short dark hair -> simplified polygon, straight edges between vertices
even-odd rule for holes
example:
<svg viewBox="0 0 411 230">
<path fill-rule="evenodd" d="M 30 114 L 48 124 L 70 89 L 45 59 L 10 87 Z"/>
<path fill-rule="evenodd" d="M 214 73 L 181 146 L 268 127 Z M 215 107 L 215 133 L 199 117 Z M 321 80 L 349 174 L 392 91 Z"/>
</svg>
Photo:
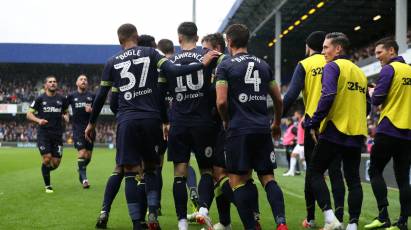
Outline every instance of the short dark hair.
<svg viewBox="0 0 411 230">
<path fill-rule="evenodd" d="M 50 78 L 54 78 L 57 82 L 57 79 L 55 75 L 49 75 L 45 77 L 44 82 L 44 83 L 48 83 L 47 82 Z"/>
<path fill-rule="evenodd" d="M 197 31 L 198 31 L 196 24 L 193 22 L 184 22 L 180 24 L 177 30 L 178 34 L 182 35 L 188 40 L 192 40 L 196 39 L 197 35 Z"/>
<path fill-rule="evenodd" d="M 345 53 L 348 53 L 349 45 L 350 47 L 350 42 L 348 38 L 344 33 L 340 32 L 331 32 L 333 33 L 328 33 L 325 38 L 326 39 L 331 39 L 331 44 L 336 45 L 340 45 Z"/>
<path fill-rule="evenodd" d="M 117 31 L 118 37 L 120 44 L 122 44 L 127 40 L 131 39 L 133 36 L 137 35 L 137 31 L 136 27 L 133 24 L 127 23 L 120 26 Z"/>
<path fill-rule="evenodd" d="M 138 38 L 138 45 L 140 46 L 156 48 L 157 46 L 155 40 L 155 38 L 154 37 L 150 35 L 147 35 L 143 34 L 145 35 L 140 35 Z"/>
<path fill-rule="evenodd" d="M 384 49 L 394 48 L 396 54 L 398 54 L 399 48 L 398 44 L 394 39 L 390 38 L 385 38 L 381 39 L 375 43 L 375 46 L 382 45 L 383 45 Z"/>
<path fill-rule="evenodd" d="M 161 39 L 158 43 L 158 49 L 165 54 L 173 54 L 174 52 L 174 45 L 172 41 L 168 39 Z"/>
<path fill-rule="evenodd" d="M 232 46 L 237 47 L 235 48 L 247 47 L 248 42 L 250 34 L 250 33 L 248 29 L 245 25 L 241 24 L 233 24 L 228 27 L 226 31 L 226 35 L 227 39 L 230 39 L 231 41 Z"/>
<path fill-rule="evenodd" d="M 222 34 L 220 33 L 212 33 L 214 34 L 209 34 L 203 37 L 201 41 L 201 43 L 206 42 L 210 42 L 211 46 L 214 48 L 216 48 L 219 44 L 223 52 L 224 52 L 226 46 L 224 38 Z"/>
</svg>

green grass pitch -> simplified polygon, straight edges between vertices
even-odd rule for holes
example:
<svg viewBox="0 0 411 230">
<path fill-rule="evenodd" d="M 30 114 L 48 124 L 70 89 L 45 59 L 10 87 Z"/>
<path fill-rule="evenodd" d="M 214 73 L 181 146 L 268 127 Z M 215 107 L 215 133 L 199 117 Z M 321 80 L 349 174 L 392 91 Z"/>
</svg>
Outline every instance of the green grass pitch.
<svg viewBox="0 0 411 230">
<path fill-rule="evenodd" d="M 88 167 L 88 175 L 91 186 L 90 190 L 83 190 L 78 181 L 78 175 L 76 171 L 76 151 L 72 148 L 66 148 L 60 167 L 51 173 L 51 182 L 55 191 L 53 194 L 45 194 L 40 168 L 41 163 L 40 156 L 37 149 L 7 148 L 0 148 L 0 229 L 93 229 L 100 209 L 106 181 L 113 169 L 115 152 L 111 150 L 99 148 L 95 149 L 92 161 Z M 285 171 L 281 168 L 276 170 L 278 181 L 284 193 L 288 225 L 290 230 L 296 230 L 301 229 L 300 224 L 305 215 L 305 210 L 303 190 L 303 176 L 289 177 L 285 178 L 280 175 Z M 163 169 L 164 184 L 163 189 L 162 209 L 163 215 L 159 218 L 163 230 L 177 230 L 177 223 L 172 193 L 173 172 L 172 164 L 166 163 Z M 128 214 L 124 194 L 124 183 L 113 205 L 108 225 L 109 229 L 131 229 L 131 224 Z M 363 184 L 364 194 L 364 199 L 360 224 L 360 229 L 367 222 L 373 219 L 377 214 L 376 203 L 369 184 Z M 266 200 L 266 195 L 258 181 L 262 229 L 275 229 L 271 210 Z M 390 205 L 389 210 L 392 218 L 399 215 L 398 191 L 390 189 L 389 194 Z M 232 205 L 231 211 L 234 230 L 242 229 L 235 207 Z M 218 219 L 214 203 L 211 209 L 212 220 L 216 223 Z M 322 215 L 317 208 L 317 223 L 322 225 Z M 189 229 L 201 229 L 201 226 L 192 224 Z M 348 215 L 346 210 L 345 219 L 347 223 Z"/>
</svg>

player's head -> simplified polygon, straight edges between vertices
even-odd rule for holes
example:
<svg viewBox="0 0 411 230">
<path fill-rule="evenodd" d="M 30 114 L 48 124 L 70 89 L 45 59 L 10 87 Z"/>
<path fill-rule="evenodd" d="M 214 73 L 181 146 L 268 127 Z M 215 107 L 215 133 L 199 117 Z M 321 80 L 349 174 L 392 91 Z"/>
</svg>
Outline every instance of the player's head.
<svg viewBox="0 0 411 230">
<path fill-rule="evenodd" d="M 85 91 L 87 89 L 88 85 L 88 80 L 86 75 L 82 74 L 80 75 L 79 75 L 76 81 L 76 85 L 78 89 L 78 90 L 83 91 Z"/>
<path fill-rule="evenodd" d="M 133 24 L 127 23 L 120 26 L 117 31 L 118 37 L 120 43 L 124 48 L 124 45 L 128 42 L 134 43 L 137 44 L 138 39 L 138 35 L 136 27 Z"/>
<path fill-rule="evenodd" d="M 160 51 L 164 53 L 164 54 L 168 59 L 168 57 L 173 55 L 174 53 L 174 45 L 172 41 L 168 39 L 161 39 L 158 43 L 158 47 L 157 47 Z"/>
<path fill-rule="evenodd" d="M 399 47 L 396 41 L 390 38 L 384 38 L 376 42 L 375 46 L 375 52 L 376 58 L 380 61 L 381 65 L 385 65 L 394 57 L 398 56 L 398 53 Z"/>
<path fill-rule="evenodd" d="M 224 53 L 225 49 L 225 41 L 223 35 L 220 33 L 212 33 L 214 34 L 209 34 L 203 37 L 201 41 L 203 47 L 208 49 L 215 50 L 220 51 L 218 52 Z"/>
<path fill-rule="evenodd" d="M 323 45 L 323 49 L 322 52 L 325 56 L 326 61 L 329 62 L 333 61 L 335 57 L 339 55 L 346 55 L 350 44 L 348 37 L 343 33 L 339 32 L 333 32 L 326 35 Z"/>
<path fill-rule="evenodd" d="M 232 53 L 232 49 L 245 48 L 247 48 L 250 33 L 248 29 L 245 25 L 241 24 L 235 24 L 231 25 L 227 28 L 226 33 L 227 47 L 230 53 Z"/>
<path fill-rule="evenodd" d="M 302 111 L 298 110 L 294 112 L 294 116 L 292 117 L 296 118 L 297 122 L 298 121 L 303 117 L 303 115 Z"/>
<path fill-rule="evenodd" d="M 56 92 L 57 88 L 57 80 L 55 76 L 53 75 L 48 75 L 44 80 L 44 86 L 45 90 L 50 92 L 52 93 Z"/>
<path fill-rule="evenodd" d="M 178 34 L 179 43 L 190 43 L 194 42 L 195 44 L 198 40 L 197 30 L 198 31 L 196 24 L 193 22 L 184 22 L 180 24 L 177 30 Z"/>
<path fill-rule="evenodd" d="M 145 35 L 140 35 L 138 38 L 138 45 L 140 46 L 156 48 L 157 46 L 155 40 L 155 38 L 153 36 L 144 34 Z"/>
<path fill-rule="evenodd" d="M 306 55 L 308 56 L 313 53 L 320 53 L 322 52 L 324 40 L 325 40 L 326 32 L 322 31 L 314 31 L 307 37 L 306 42 Z"/>
</svg>

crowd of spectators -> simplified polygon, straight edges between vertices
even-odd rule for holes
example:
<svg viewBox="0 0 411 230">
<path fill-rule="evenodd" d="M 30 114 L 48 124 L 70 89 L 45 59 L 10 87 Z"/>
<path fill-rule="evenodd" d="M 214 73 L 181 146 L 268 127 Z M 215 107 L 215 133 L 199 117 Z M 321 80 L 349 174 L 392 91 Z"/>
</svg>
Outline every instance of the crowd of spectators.
<svg viewBox="0 0 411 230">
<path fill-rule="evenodd" d="M 25 121 L 6 121 L 2 120 L 4 121 L 0 121 L 0 141 L 15 142 L 35 142 L 37 139 L 37 125 L 31 122 Z M 96 143 L 101 143 L 114 144 L 116 137 L 116 127 L 114 121 L 102 121 L 97 123 L 96 130 Z M 67 124 L 63 136 L 65 143 L 72 144 L 73 140 L 72 128 L 71 124 Z"/>
<path fill-rule="evenodd" d="M 375 56 L 374 52 L 375 48 L 375 47 L 374 43 L 377 41 L 374 41 L 368 45 L 357 49 L 353 49 L 352 52 L 352 59 L 355 63 L 356 62 Z M 407 32 L 407 43 L 410 47 L 411 45 L 411 28 L 409 28 Z M 394 38 L 394 36 L 391 36 L 391 38 Z"/>
<path fill-rule="evenodd" d="M 2 75 L 0 78 L 0 103 L 5 103 L 16 104 L 24 102 L 31 102 L 40 94 L 44 92 L 43 88 L 43 79 L 29 78 L 26 76 L 21 76 L 11 75 L 13 76 Z M 74 76 L 58 76 L 59 93 L 63 95 L 67 95 L 71 92 L 76 90 L 75 79 L 77 78 Z M 99 82 L 99 76 L 88 76 L 89 90 L 96 92 Z"/>
</svg>

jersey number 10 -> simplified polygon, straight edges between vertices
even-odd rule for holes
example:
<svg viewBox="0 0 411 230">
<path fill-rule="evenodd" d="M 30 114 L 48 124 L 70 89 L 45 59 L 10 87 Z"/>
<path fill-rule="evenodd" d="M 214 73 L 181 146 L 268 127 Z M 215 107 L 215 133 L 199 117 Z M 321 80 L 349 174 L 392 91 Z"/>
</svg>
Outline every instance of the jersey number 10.
<svg viewBox="0 0 411 230">
<path fill-rule="evenodd" d="M 136 64 L 134 65 L 143 64 L 143 66 L 140 78 L 139 86 L 140 88 L 145 87 L 149 68 L 150 62 L 150 58 L 148 57 L 144 57 L 136 59 L 132 59 L 132 63 L 130 60 L 116 64 L 114 67 L 116 69 L 122 69 L 120 73 L 121 78 L 127 78 L 129 79 L 129 83 L 118 88 L 122 92 L 127 91 L 131 89 L 135 86 L 136 82 L 136 79 L 133 73 L 128 71 L 130 70 L 131 64 Z"/>
<path fill-rule="evenodd" d="M 184 76 L 178 76 L 177 79 L 177 86 L 175 89 L 175 91 L 176 93 L 183 92 L 187 91 L 187 87 L 191 90 L 199 90 L 203 87 L 204 81 L 203 70 L 199 70 L 197 71 L 198 83 L 193 85 L 192 74 L 189 74 L 185 76 L 186 80 L 187 81 L 187 86 L 186 86 L 184 85 L 183 78 Z M 190 65 L 192 64 L 196 64 L 194 63 L 190 63 Z M 179 65 L 181 64 L 177 64 L 175 65 Z"/>
<path fill-rule="evenodd" d="M 259 92 L 260 90 L 261 79 L 259 76 L 259 72 L 258 70 L 254 70 L 253 72 L 255 62 L 249 62 L 248 65 L 244 80 L 246 84 L 253 84 L 254 86 L 254 90 L 255 92 Z"/>
</svg>

